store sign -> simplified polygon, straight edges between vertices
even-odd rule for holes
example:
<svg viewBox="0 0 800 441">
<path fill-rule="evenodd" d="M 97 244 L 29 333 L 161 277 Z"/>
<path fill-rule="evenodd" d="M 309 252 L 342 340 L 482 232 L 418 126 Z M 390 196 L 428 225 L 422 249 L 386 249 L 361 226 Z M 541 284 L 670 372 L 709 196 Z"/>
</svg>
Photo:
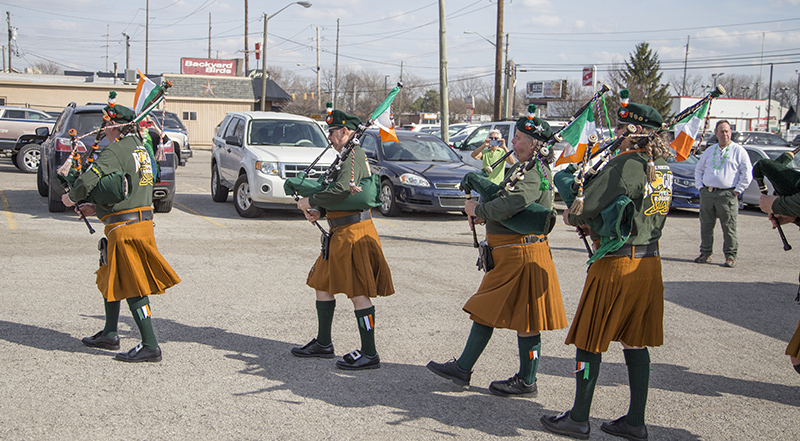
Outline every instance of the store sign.
<svg viewBox="0 0 800 441">
<path fill-rule="evenodd" d="M 566 97 L 566 80 L 556 80 L 552 81 L 540 81 L 528 82 L 526 86 L 526 98 L 541 99 L 541 98 L 562 99 Z"/>
<path fill-rule="evenodd" d="M 594 68 L 592 67 L 584 67 L 582 71 L 582 86 L 593 86 L 594 82 Z"/>
<path fill-rule="evenodd" d="M 224 76 L 236 76 L 236 60 L 201 59 L 191 58 L 181 58 L 181 74 L 215 75 Z"/>
</svg>

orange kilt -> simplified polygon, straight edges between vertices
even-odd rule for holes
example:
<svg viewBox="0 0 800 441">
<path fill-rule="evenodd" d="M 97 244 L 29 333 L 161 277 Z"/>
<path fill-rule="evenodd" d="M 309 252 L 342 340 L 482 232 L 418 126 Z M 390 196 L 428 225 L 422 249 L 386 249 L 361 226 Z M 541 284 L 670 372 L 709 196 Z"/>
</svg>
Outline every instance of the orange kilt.
<svg viewBox="0 0 800 441">
<path fill-rule="evenodd" d="M 321 253 L 312 267 L 307 278 L 307 285 L 315 289 L 333 294 L 344 293 L 349 298 L 360 296 L 374 297 L 392 295 L 394 291 L 390 270 L 383 254 L 379 238 L 372 219 L 333 228 L 328 259 L 323 259 Z M 331 211 L 326 215 L 330 219 L 346 216 L 354 212 Z"/>
<path fill-rule="evenodd" d="M 532 332 L 566 328 L 567 322 L 559 284 L 548 241 L 522 245 L 523 235 L 487 234 L 487 241 L 491 247 L 500 247 L 506 245 L 521 244 L 492 249 L 494 268 L 485 275 L 477 292 L 464 305 L 463 310 L 470 314 L 470 319 L 478 323 L 495 328 L 503 328 L 515 330 L 519 332 Z"/>
<path fill-rule="evenodd" d="M 581 298 L 565 344 L 575 344 L 576 348 L 595 353 L 606 352 L 611 341 L 619 341 L 634 347 L 657 346 L 663 345 L 663 317 L 664 307 L 662 274 L 660 257 L 632 258 L 624 256 L 608 256 L 598 260 L 591 265 L 586 280 Z"/>
<path fill-rule="evenodd" d="M 96 283 L 104 298 L 110 302 L 131 298 L 164 293 L 166 289 L 175 285 L 181 280 L 157 249 L 152 221 L 141 221 L 130 225 L 120 223 L 105 225 L 105 234 L 108 239 L 107 250 L 108 265 L 102 264 L 96 272 Z M 122 211 L 116 214 L 138 211 L 138 209 Z"/>
<path fill-rule="evenodd" d="M 789 343 L 786 350 L 785 354 L 800 359 L 800 320 L 796 329 L 796 330 Z"/>
</svg>

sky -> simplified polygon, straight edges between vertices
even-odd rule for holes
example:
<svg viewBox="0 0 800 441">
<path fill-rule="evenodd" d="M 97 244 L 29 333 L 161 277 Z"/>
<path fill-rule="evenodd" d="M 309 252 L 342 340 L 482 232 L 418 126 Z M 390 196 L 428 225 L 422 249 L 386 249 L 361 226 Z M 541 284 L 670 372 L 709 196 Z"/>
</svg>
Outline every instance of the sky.
<svg viewBox="0 0 800 441">
<path fill-rule="evenodd" d="M 320 35 L 320 64 L 323 75 L 331 75 L 336 61 L 337 32 L 339 69 L 363 70 L 385 76 L 391 84 L 399 79 L 401 72 L 439 84 L 439 0 L 384 1 L 380 0 L 312 0 L 309 8 L 284 0 L 149 0 L 149 26 L 145 26 L 148 0 L 113 1 L 103 0 L 0 0 L 0 8 L 10 14 L 11 26 L 17 30 L 12 66 L 20 69 L 38 62 L 54 62 L 65 70 L 110 71 L 116 61 L 119 73 L 126 67 L 125 34 L 130 36 L 130 67 L 145 72 L 145 38 L 149 34 L 147 69 L 152 74 L 180 72 L 180 57 L 208 58 L 210 21 L 211 58 L 228 59 L 243 57 L 245 25 L 247 20 L 249 46 L 263 39 L 263 13 L 268 13 L 267 63 L 314 79 L 316 64 L 316 29 Z M 687 74 L 711 83 L 711 74 L 748 75 L 768 81 L 772 63 L 774 81 L 797 82 L 800 69 L 800 0 L 729 1 L 721 2 L 674 0 L 670 2 L 588 0 L 504 0 L 503 33 L 508 34 L 508 57 L 518 65 L 518 82 L 565 79 L 580 80 L 582 67 L 596 65 L 601 80 L 612 64 L 626 61 L 639 42 L 647 42 L 658 53 L 665 79 L 683 77 L 688 39 Z M 445 0 L 448 79 L 452 82 L 470 78 L 493 79 L 497 25 L 497 0 Z M 260 68 L 261 62 L 250 56 L 249 68 Z"/>
</svg>

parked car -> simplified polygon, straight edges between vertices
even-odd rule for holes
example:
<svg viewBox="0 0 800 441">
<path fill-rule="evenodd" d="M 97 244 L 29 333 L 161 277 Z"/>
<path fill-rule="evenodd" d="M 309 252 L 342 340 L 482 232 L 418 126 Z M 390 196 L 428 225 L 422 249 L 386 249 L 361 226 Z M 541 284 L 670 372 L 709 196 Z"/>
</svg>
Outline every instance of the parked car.
<svg viewBox="0 0 800 441">
<path fill-rule="evenodd" d="M 699 190 L 695 186 L 695 169 L 700 157 L 691 154 L 686 160 L 679 162 L 671 155 L 667 160 L 668 164 L 673 174 L 673 193 L 669 208 L 699 208 Z"/>
<path fill-rule="evenodd" d="M 36 137 L 27 135 L 34 135 L 37 128 L 42 127 L 52 128 L 56 120 L 52 116 L 42 111 L 23 107 L 0 106 L 0 150 L 11 155 L 12 163 L 23 172 L 35 173 L 39 167 L 40 157 L 39 144 L 35 142 Z"/>
<path fill-rule="evenodd" d="M 743 146 L 751 145 L 764 146 L 791 147 L 791 144 L 780 136 L 779 135 L 767 132 L 751 131 L 744 131 L 742 132 L 734 131 L 731 136 L 731 140 Z M 707 141 L 707 147 L 718 143 L 716 135 L 712 134 Z"/>
<path fill-rule="evenodd" d="M 446 143 L 436 136 L 416 132 L 402 131 L 395 132 L 400 142 L 382 142 L 377 129 L 368 129 L 361 138 L 361 145 L 367 156 L 372 172 L 381 176 L 381 197 L 383 204 L 379 207 L 383 216 L 397 216 L 403 211 L 427 211 L 434 212 L 463 211 L 466 194 L 457 188 L 466 173 L 479 170 L 463 162 L 460 158 Z"/>
<path fill-rule="evenodd" d="M 56 122 L 52 132 L 46 127 L 38 128 L 36 134 L 41 144 L 41 164 L 37 172 L 37 189 L 40 195 L 48 198 L 48 211 L 53 212 L 63 212 L 66 208 L 61 201 L 61 197 L 64 193 L 64 189 L 58 180 L 55 171 L 67 160 L 71 153 L 70 139 L 68 133 L 70 129 L 75 129 L 78 133 L 78 150 L 84 157 L 85 162 L 87 149 L 91 148 L 95 135 L 89 133 L 99 128 L 102 121 L 102 113 L 103 105 L 85 105 L 79 106 L 72 102 L 64 109 Z M 172 146 L 165 147 L 166 159 L 158 162 L 160 170 L 160 180 L 154 183 L 153 194 L 153 203 L 154 211 L 158 213 L 165 213 L 171 211 L 173 201 L 175 193 L 176 179 L 175 167 L 176 161 Z M 100 150 L 108 145 L 109 141 L 103 138 L 99 144 Z"/>
<path fill-rule="evenodd" d="M 185 126 L 180 119 L 177 114 L 170 112 L 159 110 L 150 111 L 151 118 L 161 131 L 165 132 L 173 143 L 173 149 L 179 165 L 185 166 L 187 159 L 192 157 L 193 155 L 188 138 L 188 132 Z"/>
<path fill-rule="evenodd" d="M 744 147 L 750 158 L 751 164 L 755 164 L 758 160 L 766 158 L 772 159 L 776 159 L 782 154 L 788 151 L 792 151 L 792 148 L 767 146 L 745 145 Z M 751 183 L 745 190 L 742 195 L 742 201 L 744 204 L 756 206 L 758 205 L 761 194 L 754 179 Z M 800 157 L 796 156 L 787 166 L 796 170 L 800 171 Z M 768 178 L 764 180 L 767 186 L 769 194 L 773 194 L 773 187 Z"/>
<path fill-rule="evenodd" d="M 214 202 L 226 202 L 229 191 L 233 190 L 234 206 L 241 217 L 255 217 L 261 214 L 262 209 L 277 208 L 288 209 L 296 207 L 293 197 L 284 193 L 285 178 L 296 176 L 298 172 L 303 171 L 318 157 L 329 144 L 322 129 L 315 121 L 307 117 L 285 113 L 269 112 L 233 112 L 227 114 L 219 126 L 213 139 L 211 167 L 211 195 Z M 324 172 L 336 156 L 336 151 L 330 148 L 307 174 L 312 177 Z"/>
</svg>

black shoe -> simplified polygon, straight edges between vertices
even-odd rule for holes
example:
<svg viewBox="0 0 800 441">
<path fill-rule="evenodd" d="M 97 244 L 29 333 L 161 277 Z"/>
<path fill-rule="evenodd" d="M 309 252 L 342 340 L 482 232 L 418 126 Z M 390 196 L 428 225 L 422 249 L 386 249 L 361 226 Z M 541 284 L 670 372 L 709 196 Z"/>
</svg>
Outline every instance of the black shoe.
<svg viewBox="0 0 800 441">
<path fill-rule="evenodd" d="M 118 350 L 120 347 L 120 341 L 118 336 L 112 337 L 105 337 L 103 331 L 101 331 L 90 337 L 85 337 L 81 340 L 84 345 L 90 347 L 113 350 Z"/>
<path fill-rule="evenodd" d="M 590 433 L 590 426 L 588 421 L 584 422 L 577 422 L 571 419 L 570 414 L 571 411 L 566 411 L 561 414 L 556 416 L 551 416 L 545 415 L 540 418 L 541 422 L 546 429 L 554 433 L 580 439 L 589 439 Z"/>
<path fill-rule="evenodd" d="M 533 384 L 529 385 L 517 374 L 507 380 L 495 381 L 490 384 L 489 389 L 490 392 L 496 395 L 507 397 L 519 396 L 520 397 L 531 397 L 535 398 L 538 394 L 537 386 L 535 380 Z"/>
<path fill-rule="evenodd" d="M 160 362 L 162 359 L 161 348 L 151 349 L 144 347 L 141 343 L 125 353 L 118 353 L 115 357 L 116 360 L 135 363 L 138 362 Z"/>
<path fill-rule="evenodd" d="M 458 367 L 456 359 L 455 358 L 443 364 L 442 364 L 431 361 L 425 366 L 432 372 L 442 377 L 450 380 L 460 386 L 469 386 L 472 372 L 470 371 L 465 371 Z"/>
<path fill-rule="evenodd" d="M 627 423 L 625 415 L 613 421 L 602 423 L 601 430 L 609 434 L 627 439 L 633 441 L 643 441 L 648 439 L 648 435 L 646 426 L 632 426 Z"/>
<path fill-rule="evenodd" d="M 309 357 L 330 358 L 334 358 L 334 348 L 332 343 L 326 346 L 320 345 L 315 338 L 302 347 L 296 347 L 291 349 L 291 354 L 298 357 Z"/>
<path fill-rule="evenodd" d="M 346 370 L 356 370 L 375 369 L 380 368 L 380 359 L 378 354 L 371 357 L 364 354 L 359 350 L 356 350 L 344 355 L 342 360 L 337 360 L 336 365 L 338 368 Z"/>
</svg>

